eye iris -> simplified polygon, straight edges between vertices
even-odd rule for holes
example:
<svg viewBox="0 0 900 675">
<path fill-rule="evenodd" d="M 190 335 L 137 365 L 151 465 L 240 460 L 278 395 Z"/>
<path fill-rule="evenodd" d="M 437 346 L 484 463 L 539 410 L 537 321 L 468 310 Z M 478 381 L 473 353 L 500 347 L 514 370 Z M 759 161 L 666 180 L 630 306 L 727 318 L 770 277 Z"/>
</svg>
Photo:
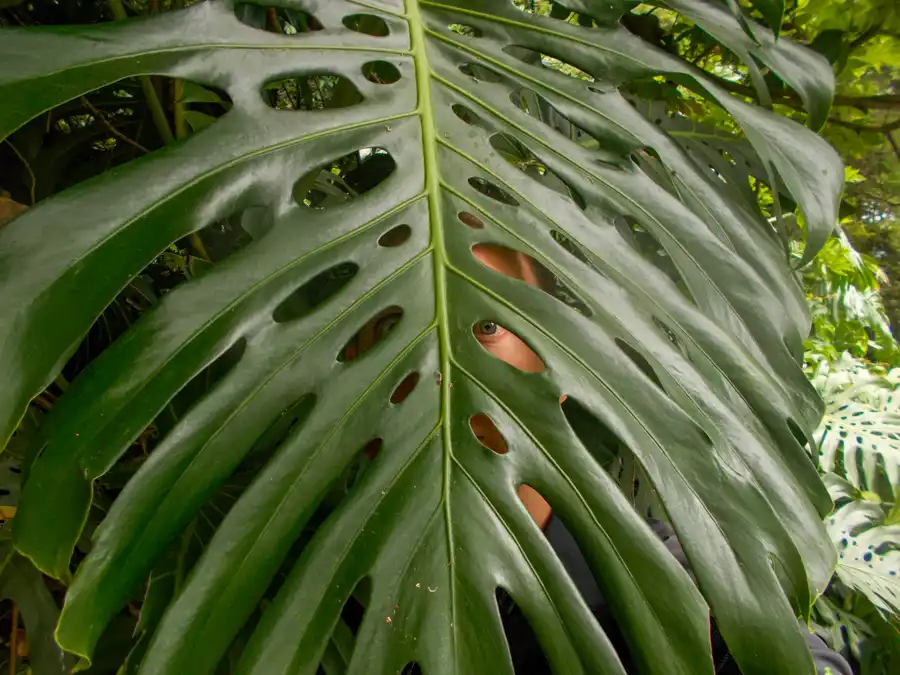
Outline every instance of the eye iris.
<svg viewBox="0 0 900 675">
<path fill-rule="evenodd" d="M 498 328 L 496 323 L 488 321 L 484 321 L 479 324 L 479 333 L 486 335 L 491 335 L 496 334 Z"/>
</svg>

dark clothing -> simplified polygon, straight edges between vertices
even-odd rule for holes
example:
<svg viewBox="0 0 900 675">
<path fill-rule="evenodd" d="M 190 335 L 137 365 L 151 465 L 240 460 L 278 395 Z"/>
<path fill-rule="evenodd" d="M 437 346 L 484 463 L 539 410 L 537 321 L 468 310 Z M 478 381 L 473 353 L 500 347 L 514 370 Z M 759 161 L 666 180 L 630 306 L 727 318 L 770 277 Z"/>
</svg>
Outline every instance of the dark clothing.
<svg viewBox="0 0 900 675">
<path fill-rule="evenodd" d="M 636 672 L 625 641 L 577 544 L 560 520 L 551 517 L 544 531 L 554 550 L 612 643 L 628 673 Z M 552 672 L 527 620 L 506 596 L 500 599 L 500 608 L 517 675 L 548 675 Z M 805 634 L 819 675 L 824 675 L 829 667 L 831 675 L 853 675 L 850 665 L 838 654 L 829 649 L 820 638 L 812 634 Z M 713 621 L 711 628 L 711 641 L 716 675 L 741 675 Z M 671 553 L 685 568 L 689 567 L 685 554 L 671 527 L 662 521 L 652 520 L 648 523 Z"/>
</svg>

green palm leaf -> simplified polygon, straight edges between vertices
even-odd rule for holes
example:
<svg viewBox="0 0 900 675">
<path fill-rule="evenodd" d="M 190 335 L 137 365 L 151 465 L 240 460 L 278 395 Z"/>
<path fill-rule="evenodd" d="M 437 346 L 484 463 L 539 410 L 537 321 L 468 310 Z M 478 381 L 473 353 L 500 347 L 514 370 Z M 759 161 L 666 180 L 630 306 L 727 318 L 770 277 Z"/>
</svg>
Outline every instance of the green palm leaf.
<svg viewBox="0 0 900 675">
<path fill-rule="evenodd" d="M 502 587 L 522 609 L 556 673 L 621 673 L 622 665 L 558 560 L 515 494 L 523 482 L 540 491 L 573 533 L 644 673 L 709 673 L 708 604 L 744 673 L 813 672 L 795 616 L 804 615 L 831 575 L 834 553 L 820 523 L 831 504 L 793 431 L 815 429 L 821 405 L 796 360 L 808 326 L 803 295 L 770 224 L 628 103 L 619 90 L 633 80 L 664 74 L 718 103 L 735 118 L 775 183 L 782 183 L 806 215 L 809 258 L 832 229 L 843 172 L 835 153 L 811 130 L 733 97 L 696 70 L 625 31 L 608 3 L 578 2 L 601 26 L 590 28 L 521 12 L 509 2 L 284 2 L 311 12 L 323 30 L 276 36 L 240 22 L 232 2 L 212 2 L 145 20 L 61 29 L 5 30 L 0 46 L 0 138 L 56 105 L 127 76 L 164 74 L 226 91 L 234 105 L 219 120 L 188 139 L 50 198 L 0 230 L 0 382 L 0 437 L 9 438 L 28 402 L 53 380 L 90 326 L 121 289 L 171 243 L 229 216 L 251 213 L 268 224 L 256 241 L 172 292 L 78 377 L 47 418 L 15 522 L 15 546 L 45 572 L 64 580 L 91 502 L 93 486 L 195 376 L 225 359 L 231 368 L 178 420 L 114 502 L 69 590 L 56 636 L 64 648 L 89 658 L 104 628 L 273 425 L 314 396 L 313 412 L 298 423 L 228 512 L 160 621 L 138 672 L 211 674 L 241 630 L 253 631 L 236 667 L 239 673 L 312 673 L 324 658 L 334 667 L 332 633 L 346 601 L 362 581 L 371 591 L 347 671 L 397 672 L 414 661 L 427 673 L 513 672 L 494 595 Z M 683 543 L 702 595 L 601 466 L 595 441 L 570 427 L 566 410 L 576 403 L 639 464 Z M 354 199 L 317 211 L 304 201 L 309 177 L 347 152 L 384 148 L 397 166 L 387 181 Z M 311 538 L 255 629 L 250 617 L 314 514 L 374 437 L 383 449 Z M 340 110 L 278 110 L 267 84 L 309 73 L 341 77 L 353 87 Z M 471 253 L 482 242 L 531 255 L 575 296 L 574 304 L 486 268 Z M 542 372 L 521 372 L 482 349 L 472 326 L 495 321 L 524 340 L 546 365 Z M 831 70 L 821 58 L 797 64 L 762 52 L 807 101 L 816 120 L 830 96 Z M 398 325 L 358 360 L 338 358 L 360 329 L 390 306 L 404 311 Z M 728 12 L 680 1 L 731 48 L 756 49 Z M 488 414 L 510 445 L 504 456 L 485 450 L 468 425 L 475 414 Z M 598 143 L 589 148 L 520 102 L 534 94 Z M 348 268 L 356 272 L 329 294 L 291 310 L 312 280 L 341 277 Z M 660 185 L 631 158 L 648 147 L 669 173 Z M 589 82 L 544 66 L 544 54 L 594 77 Z M 419 379 L 408 399 L 391 403 L 394 390 L 412 372 Z M 513 164 L 496 146 L 501 140 L 521 154 Z"/>
</svg>

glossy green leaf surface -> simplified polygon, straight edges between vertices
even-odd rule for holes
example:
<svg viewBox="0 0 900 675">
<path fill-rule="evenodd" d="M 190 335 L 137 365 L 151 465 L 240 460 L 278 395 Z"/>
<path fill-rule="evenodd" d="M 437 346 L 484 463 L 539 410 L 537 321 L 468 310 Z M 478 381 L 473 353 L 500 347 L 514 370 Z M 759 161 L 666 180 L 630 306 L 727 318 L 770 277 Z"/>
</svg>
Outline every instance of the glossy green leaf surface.
<svg viewBox="0 0 900 675">
<path fill-rule="evenodd" d="M 169 294 L 78 376 L 48 416 L 15 522 L 15 546 L 47 573 L 64 579 L 91 502 L 92 486 L 195 376 L 223 356 L 231 369 L 175 424 L 113 503 L 71 585 L 56 636 L 65 649 L 89 657 L 105 627 L 271 427 L 303 399 L 313 406 L 227 513 L 158 625 L 139 669 L 140 674 L 213 673 L 328 492 L 374 437 L 383 449 L 304 549 L 240 655 L 239 673 L 313 673 L 323 660 L 334 663 L 332 634 L 345 601 L 364 578 L 372 591 L 346 672 L 398 672 L 413 661 L 426 673 L 513 672 L 494 593 L 503 588 L 527 616 L 555 673 L 622 673 L 615 652 L 515 491 L 524 482 L 538 490 L 572 531 L 643 673 L 711 673 L 707 613 L 711 611 L 744 673 L 812 673 L 812 664 L 797 622 L 831 576 L 835 554 L 820 522 L 831 503 L 792 428 L 809 436 L 821 418 L 821 404 L 796 361 L 808 324 L 803 296 L 771 225 L 660 128 L 634 110 L 618 88 L 636 79 L 664 74 L 711 98 L 733 115 L 763 164 L 778 175 L 807 218 L 807 257 L 832 230 L 843 172 L 834 151 L 811 130 L 734 97 L 676 58 L 645 43 L 614 22 L 596 29 L 528 14 L 501 0 L 438 3 L 394 0 L 283 2 L 314 16 L 323 30 L 293 35 L 273 35 L 240 22 L 231 2 L 211 2 L 157 17 L 78 28 L 4 31 L 0 65 L 0 137 L 65 100 L 128 76 L 164 74 L 228 92 L 232 109 L 195 135 L 44 201 L 0 230 L 0 436 L 8 439 L 30 399 L 52 381 L 92 323 L 122 288 L 169 244 L 223 218 L 261 208 L 270 226 L 263 236 Z M 687 553 L 697 585 L 661 544 L 596 458 L 593 440 L 576 435 L 558 402 L 565 395 L 619 437 L 648 476 Z M 304 202 L 308 178 L 334 159 L 363 148 L 384 148 L 397 166 L 384 182 L 356 199 L 320 210 Z M 345 78 L 361 96 L 338 110 L 278 110 L 262 94 L 278 78 L 323 72 Z M 581 312 L 550 294 L 486 267 L 471 252 L 479 243 L 503 246 L 533 257 L 578 297 Z M 543 372 L 523 372 L 488 353 L 473 335 L 473 325 L 493 321 L 521 338 L 545 364 Z M 358 270 L 346 284 L 304 312 L 288 312 L 289 299 L 312 280 L 351 262 Z M 339 355 L 373 316 L 401 307 L 400 322 L 370 351 L 350 362 Z M 598 143 L 586 147 L 515 103 L 532 92 Z M 802 78 L 786 64 L 783 78 L 797 87 L 815 118 L 830 95 L 826 78 Z M 511 449 L 501 456 L 478 443 L 468 419 L 483 412 L 492 419 Z M 498 144 L 534 158 L 567 189 L 555 190 L 499 152 Z M 382 18 L 388 35 L 361 34 L 345 18 L 362 13 Z M 644 171 L 631 154 L 650 149 L 667 172 L 667 182 Z M 545 66 L 540 55 L 562 60 L 595 78 L 577 80 Z M 396 386 L 414 371 L 420 379 L 405 401 L 391 403 Z M 730 41 L 741 29 L 730 15 L 717 16 Z M 402 225 L 410 235 L 398 246 L 383 237 Z M 609 3 L 580 2 L 594 16 L 609 14 Z M 708 12 L 702 4 L 681 2 L 675 9 Z M 622 343 L 646 361 L 657 385 Z"/>
</svg>

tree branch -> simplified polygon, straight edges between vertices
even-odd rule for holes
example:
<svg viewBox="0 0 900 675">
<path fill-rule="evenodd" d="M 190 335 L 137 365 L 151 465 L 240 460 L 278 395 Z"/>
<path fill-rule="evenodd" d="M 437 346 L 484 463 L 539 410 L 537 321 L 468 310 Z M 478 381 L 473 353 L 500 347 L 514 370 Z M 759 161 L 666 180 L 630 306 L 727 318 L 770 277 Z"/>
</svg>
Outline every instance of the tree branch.
<svg viewBox="0 0 900 675">
<path fill-rule="evenodd" d="M 81 101 L 104 126 L 117 138 L 129 144 L 145 153 L 150 153 L 151 151 L 142 145 L 131 139 L 118 130 L 101 111 L 96 108 L 86 97 L 82 96 Z"/>
<path fill-rule="evenodd" d="M 852 96 L 835 96 L 833 100 L 833 106 L 850 107 L 855 107 L 862 110 L 877 109 L 900 110 L 900 95 L 890 94 L 885 95 L 865 96 L 856 97 Z M 710 73 L 704 73 L 715 80 L 716 84 L 730 92 L 756 99 L 756 93 L 754 89 L 745 85 L 720 78 Z M 803 111 L 803 101 L 795 94 L 789 93 L 773 99 L 773 103 L 785 105 Z"/>
<path fill-rule="evenodd" d="M 851 129 L 858 132 L 885 133 L 886 134 L 896 129 L 900 129 L 900 119 L 894 121 L 880 126 L 869 126 L 841 120 L 837 118 L 829 117 L 827 122 L 840 126 Z"/>
<path fill-rule="evenodd" d="M 849 44 L 849 50 L 851 52 L 864 44 L 873 38 L 878 35 L 881 26 L 876 23 L 871 26 L 862 33 Z"/>
</svg>

